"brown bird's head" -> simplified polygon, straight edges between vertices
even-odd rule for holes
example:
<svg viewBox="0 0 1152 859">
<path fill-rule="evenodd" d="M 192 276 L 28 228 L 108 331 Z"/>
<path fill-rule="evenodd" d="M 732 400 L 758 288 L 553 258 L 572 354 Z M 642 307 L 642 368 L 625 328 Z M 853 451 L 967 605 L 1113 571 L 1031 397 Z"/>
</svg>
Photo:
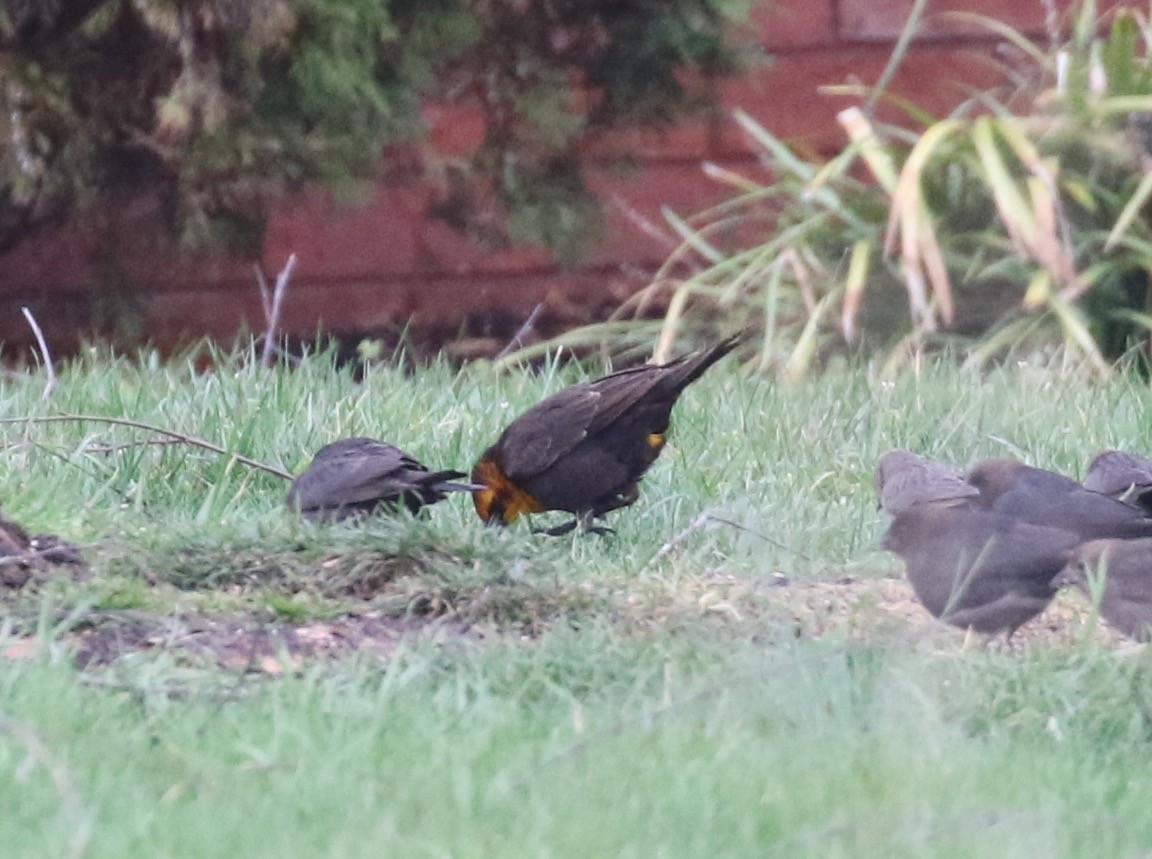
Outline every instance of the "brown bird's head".
<svg viewBox="0 0 1152 859">
<path fill-rule="evenodd" d="M 1029 468 L 1026 464 L 1014 458 L 995 458 L 981 461 L 971 468 L 966 476 L 968 482 L 977 488 L 980 494 L 979 501 L 988 507 L 999 497 L 1013 488 L 1021 473 Z"/>
<path fill-rule="evenodd" d="M 878 498 L 882 497 L 884 485 L 895 475 L 905 470 L 917 468 L 922 463 L 922 458 L 912 452 L 901 449 L 893 449 L 882 455 L 877 464 L 873 479 L 873 486 Z"/>
<path fill-rule="evenodd" d="M 1093 582 L 1098 581 L 1106 574 L 1110 556 L 1114 553 L 1117 541 L 1102 538 L 1082 544 L 1069 553 L 1066 565 L 1052 581 L 1052 586 L 1057 588 L 1076 587 L 1085 593 L 1090 593 Z"/>
<path fill-rule="evenodd" d="M 489 449 L 474 466 L 471 476 L 471 482 L 482 487 L 473 491 L 473 502 L 478 515 L 488 524 L 506 525 L 525 514 L 542 512 L 544 508 L 536 498 L 516 485 L 504 472 L 500 465 L 497 454 Z"/>
</svg>

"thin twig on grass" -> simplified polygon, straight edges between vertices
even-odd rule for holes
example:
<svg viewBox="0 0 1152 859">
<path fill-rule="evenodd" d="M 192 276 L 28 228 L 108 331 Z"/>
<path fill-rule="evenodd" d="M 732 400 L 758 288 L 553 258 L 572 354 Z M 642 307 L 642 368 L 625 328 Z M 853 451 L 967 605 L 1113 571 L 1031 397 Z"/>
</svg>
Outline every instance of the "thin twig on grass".
<svg viewBox="0 0 1152 859">
<path fill-rule="evenodd" d="M 539 302 L 508 343 L 493 359 L 493 363 L 499 362 L 523 345 L 523 340 L 534 331 L 536 323 L 544 305 L 544 302 Z"/>
<path fill-rule="evenodd" d="M 279 274 L 270 301 L 267 294 L 267 284 L 261 272 L 258 278 L 267 326 L 265 333 L 260 365 L 266 367 L 271 365 L 272 358 L 276 351 L 275 343 L 276 333 L 279 323 L 284 293 L 288 286 L 298 258 L 294 252 L 289 257 L 284 267 Z"/>
<path fill-rule="evenodd" d="M 108 455 L 137 447 L 160 446 L 169 446 L 183 443 L 183 439 L 175 438 L 164 438 L 162 439 L 151 439 L 114 445 L 90 444 L 80 449 L 80 453 L 91 454 L 101 454 Z"/>
<path fill-rule="evenodd" d="M 720 524 L 724 524 L 749 534 L 783 550 L 794 554 L 804 560 L 810 562 L 812 559 L 804 553 L 789 546 L 766 535 L 739 523 L 720 517 L 709 514 L 711 520 Z"/>
<path fill-rule="evenodd" d="M 139 421 L 105 416 L 64 414 L 65 415 L 33 416 L 0 419 L 0 424 L 29 423 L 76 422 L 93 422 L 124 426 L 148 431 L 178 440 L 184 443 L 230 457 L 247 466 L 272 474 L 285 480 L 292 480 L 292 475 L 274 466 L 262 463 L 199 438 Z"/>
<path fill-rule="evenodd" d="M 645 566 L 645 568 L 654 564 L 660 559 L 672 551 L 694 532 L 702 528 L 711 518 L 709 513 L 705 512 L 698 515 L 690 524 L 664 543 Z"/>
<path fill-rule="evenodd" d="M 47 400 L 56 384 L 56 377 L 50 352 L 44 335 L 36 319 L 28 307 L 24 306 L 20 309 L 32 329 L 40 349 L 42 361 L 45 367 L 47 375 L 47 381 L 41 396 L 42 400 Z"/>
<path fill-rule="evenodd" d="M 697 516 L 691 523 L 663 544 L 648 562 L 643 569 L 646 569 L 672 551 L 692 534 L 701 529 L 709 522 L 722 524 L 752 535 L 779 548 L 792 553 L 806 561 L 811 560 L 807 555 L 761 533 L 741 524 L 705 511 Z"/>
</svg>

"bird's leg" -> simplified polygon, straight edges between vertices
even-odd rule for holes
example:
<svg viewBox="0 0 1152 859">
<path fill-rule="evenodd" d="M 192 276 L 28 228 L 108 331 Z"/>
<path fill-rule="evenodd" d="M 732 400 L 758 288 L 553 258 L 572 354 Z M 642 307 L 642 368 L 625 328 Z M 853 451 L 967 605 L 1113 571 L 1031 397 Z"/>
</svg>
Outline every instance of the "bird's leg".
<svg viewBox="0 0 1152 859">
<path fill-rule="evenodd" d="M 579 519 L 574 519 L 561 525 L 545 529 L 532 529 L 532 533 L 537 534 L 543 534 L 549 536 L 563 536 L 573 531 L 579 525 Z"/>
<path fill-rule="evenodd" d="M 577 520 L 581 533 L 592 533 L 601 536 L 615 536 L 616 531 L 607 526 L 593 524 L 596 514 L 591 511 L 586 511 L 578 516 Z"/>
<path fill-rule="evenodd" d="M 590 533 L 602 536 L 615 535 L 615 530 L 609 527 L 594 524 L 595 513 L 591 511 L 586 511 L 579 514 L 571 521 L 546 529 L 533 529 L 533 533 L 540 533 L 550 536 L 563 536 L 577 529 L 579 533 Z"/>
</svg>

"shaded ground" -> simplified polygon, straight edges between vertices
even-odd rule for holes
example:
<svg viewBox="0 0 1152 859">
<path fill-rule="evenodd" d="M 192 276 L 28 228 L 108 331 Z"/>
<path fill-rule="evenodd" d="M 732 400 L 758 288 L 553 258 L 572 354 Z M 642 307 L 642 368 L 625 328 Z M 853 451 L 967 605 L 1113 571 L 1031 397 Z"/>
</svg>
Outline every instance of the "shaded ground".
<svg viewBox="0 0 1152 859">
<path fill-rule="evenodd" d="M 506 635 L 485 624 L 471 624 L 448 616 L 399 618 L 371 608 L 334 618 L 299 624 L 260 621 L 239 616 L 197 614 L 171 615 L 135 610 L 90 612 L 62 640 L 79 669 L 105 667 L 133 654 L 166 653 L 187 664 L 242 673 L 252 672 L 278 675 L 315 661 L 360 655 L 387 661 L 408 641 L 430 641 L 447 648 L 471 647 Z M 848 577 L 838 582 L 794 585 L 781 577 L 763 581 L 716 574 L 699 580 L 697 587 L 679 592 L 671 603 L 654 613 L 648 605 L 641 614 L 648 621 L 663 624 L 687 613 L 714 618 L 734 627 L 789 624 L 795 638 L 875 640 L 878 636 L 946 649 L 986 646 L 985 636 L 952 629 L 930 617 L 918 603 L 907 582 L 897 575 L 862 579 Z M 1139 647 L 1095 620 L 1089 606 L 1075 594 L 1061 593 L 1046 612 L 1019 630 L 1008 647 L 1069 646 L 1088 638 L 1096 645 L 1120 650 Z M 0 659 L 17 660 L 37 658 L 44 643 L 33 634 L 10 639 L 0 649 Z"/>
<path fill-rule="evenodd" d="M 107 666 L 130 654 L 167 652 L 191 664 L 240 672 L 253 671 L 276 675 L 303 665 L 306 661 L 346 656 L 356 653 L 388 659 L 404 641 L 417 637 L 430 638 L 447 646 L 462 646 L 485 638 L 484 630 L 445 620 L 431 622 L 391 618 L 372 611 L 299 625 L 248 621 L 241 618 L 205 615 L 169 616 L 139 611 L 96 612 L 85 617 L 79 628 L 62 638 L 78 669 Z M 35 634 L 12 639 L 0 649 L 0 658 L 12 660 L 36 658 L 44 644 Z"/>
</svg>

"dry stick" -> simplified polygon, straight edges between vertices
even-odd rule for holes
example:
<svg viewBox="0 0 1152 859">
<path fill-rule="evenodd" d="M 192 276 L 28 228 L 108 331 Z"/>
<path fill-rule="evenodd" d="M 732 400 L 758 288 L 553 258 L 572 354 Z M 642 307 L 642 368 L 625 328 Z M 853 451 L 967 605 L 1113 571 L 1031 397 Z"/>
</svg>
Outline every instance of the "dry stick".
<svg viewBox="0 0 1152 859">
<path fill-rule="evenodd" d="M 41 398 L 47 401 L 56 383 L 56 377 L 51 356 L 43 333 L 35 318 L 27 306 L 23 306 L 21 310 L 33 331 L 41 352 L 41 356 L 46 370 L 48 379 Z"/>
<path fill-rule="evenodd" d="M 266 283 L 262 283 L 262 297 L 265 305 L 267 328 L 265 335 L 261 360 L 261 366 L 268 367 L 271 363 L 275 350 L 275 338 L 281 312 L 283 297 L 297 262 L 297 257 L 294 252 L 289 257 L 284 267 L 278 276 L 269 308 L 266 296 L 267 287 Z"/>
<path fill-rule="evenodd" d="M 166 438 L 162 439 L 152 439 L 115 445 L 90 444 L 80 449 L 80 453 L 91 454 L 101 454 L 108 455 L 138 447 L 176 445 L 182 443 L 183 439 L 173 438 Z"/>
<path fill-rule="evenodd" d="M 812 559 L 804 553 L 753 529 L 739 523 L 720 517 L 709 514 L 709 519 L 720 524 L 724 524 L 747 533 L 783 550 L 796 555 L 802 559 L 810 562 Z"/>
<path fill-rule="evenodd" d="M 271 318 L 271 299 L 269 287 L 267 281 L 259 264 L 253 264 L 253 268 L 261 298 L 263 314 L 266 322 Z"/>
<path fill-rule="evenodd" d="M 667 541 L 653 556 L 645 565 L 643 569 L 647 569 L 678 546 L 693 533 L 701 528 L 709 522 L 714 522 L 729 526 L 757 537 L 779 548 L 792 553 L 807 561 L 811 560 L 807 555 L 746 526 L 728 519 L 716 516 L 706 511 L 700 514 L 687 526 Z"/>
<path fill-rule="evenodd" d="M 741 524 L 705 511 L 697 516 L 691 523 L 667 541 L 645 565 L 644 569 L 650 566 L 681 544 L 686 538 L 709 522 L 714 522 L 728 526 L 755 536 L 776 547 L 792 553 L 806 561 L 812 561 L 809 556 L 768 536 Z"/>
<path fill-rule="evenodd" d="M 15 418 L 0 418 L 0 424 L 70 422 L 82 422 L 86 421 L 131 427 L 152 432 L 223 455 L 229 456 L 245 465 L 274 475 L 286 480 L 292 480 L 292 475 L 278 468 L 249 458 L 202 439 L 134 420 L 102 416 L 63 414 L 65 415 L 34 416 Z"/>
<path fill-rule="evenodd" d="M 22 746 L 27 754 L 27 764 L 32 765 L 38 764 L 44 767 L 52 781 L 68 817 L 72 818 L 74 829 L 72 836 L 69 855 L 73 857 L 82 857 L 87 851 L 92 826 L 93 814 L 83 803 L 72 777 L 64 763 L 52 754 L 34 728 L 0 711 L 0 732 L 7 735 Z"/>
<path fill-rule="evenodd" d="M 698 515 L 693 521 L 664 544 L 660 548 L 645 566 L 645 568 L 654 564 L 661 558 L 669 553 L 693 533 L 703 527 L 710 518 L 709 513 L 705 512 Z"/>
<path fill-rule="evenodd" d="M 497 363 L 523 345 L 523 339 L 534 330 L 536 322 L 544 306 L 544 302 L 539 302 L 528 317 L 505 347 L 492 359 L 493 363 Z"/>
</svg>

